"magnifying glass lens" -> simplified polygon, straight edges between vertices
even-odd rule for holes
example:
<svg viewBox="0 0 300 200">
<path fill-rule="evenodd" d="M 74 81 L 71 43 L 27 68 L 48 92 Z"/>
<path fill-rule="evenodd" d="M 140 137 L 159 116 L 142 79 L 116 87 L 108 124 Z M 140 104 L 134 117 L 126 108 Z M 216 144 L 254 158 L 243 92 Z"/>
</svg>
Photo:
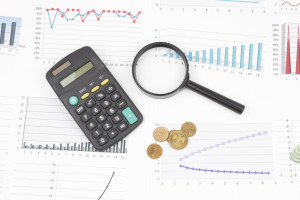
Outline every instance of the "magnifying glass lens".
<svg viewBox="0 0 300 200">
<path fill-rule="evenodd" d="M 150 49 L 142 54 L 137 63 L 136 70 L 136 78 L 141 87 L 149 92 L 160 95 L 160 94 L 164 94 L 172 92 L 181 86 L 181 85 L 185 79 L 187 73 L 186 69 L 187 70 L 183 60 L 179 54 L 168 48 L 160 47 Z"/>
</svg>

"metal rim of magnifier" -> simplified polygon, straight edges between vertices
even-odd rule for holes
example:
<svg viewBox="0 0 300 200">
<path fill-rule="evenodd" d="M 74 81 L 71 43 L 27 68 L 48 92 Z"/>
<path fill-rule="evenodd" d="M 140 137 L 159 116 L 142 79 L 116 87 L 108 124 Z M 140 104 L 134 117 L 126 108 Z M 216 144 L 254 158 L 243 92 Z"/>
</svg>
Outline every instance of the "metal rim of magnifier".
<svg viewBox="0 0 300 200">
<path fill-rule="evenodd" d="M 189 65 L 184 53 L 177 47 L 176 46 L 169 43 L 163 42 L 156 42 L 147 45 L 140 50 L 135 57 L 133 63 L 132 68 L 132 72 L 133 78 L 138 87 L 145 93 L 151 96 L 159 98 L 166 98 L 174 95 L 182 89 L 186 84 L 189 79 Z M 171 49 L 177 53 L 178 53 L 181 58 L 182 58 L 185 65 L 186 70 L 186 74 L 184 79 L 180 86 L 170 92 L 161 94 L 153 93 L 143 88 L 138 81 L 136 75 L 136 71 L 137 63 L 140 57 L 147 51 L 154 48 L 160 48 L 158 47 L 162 47 Z"/>
</svg>

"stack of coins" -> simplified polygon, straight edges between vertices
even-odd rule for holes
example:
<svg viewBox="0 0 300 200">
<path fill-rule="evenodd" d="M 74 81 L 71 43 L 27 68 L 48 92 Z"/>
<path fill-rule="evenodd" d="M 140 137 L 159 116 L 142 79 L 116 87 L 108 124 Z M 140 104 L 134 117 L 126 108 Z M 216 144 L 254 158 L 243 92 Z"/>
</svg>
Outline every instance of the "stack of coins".
<svg viewBox="0 0 300 200">
<path fill-rule="evenodd" d="M 296 163 L 300 163 L 300 144 L 298 144 L 294 149 L 290 155 L 291 160 L 295 162 Z"/>
<path fill-rule="evenodd" d="M 164 127 L 158 127 L 154 130 L 153 135 L 154 139 L 159 142 L 169 141 L 168 142 L 171 147 L 177 150 L 183 149 L 187 146 L 188 142 L 188 138 L 194 136 L 196 133 L 197 129 L 195 124 L 191 122 L 186 122 L 182 125 L 180 130 L 174 130 L 168 131 L 168 129 Z M 162 154 L 162 147 L 159 145 L 155 143 L 152 144 L 147 147 L 147 153 L 150 158 L 155 159 L 159 158 Z"/>
</svg>

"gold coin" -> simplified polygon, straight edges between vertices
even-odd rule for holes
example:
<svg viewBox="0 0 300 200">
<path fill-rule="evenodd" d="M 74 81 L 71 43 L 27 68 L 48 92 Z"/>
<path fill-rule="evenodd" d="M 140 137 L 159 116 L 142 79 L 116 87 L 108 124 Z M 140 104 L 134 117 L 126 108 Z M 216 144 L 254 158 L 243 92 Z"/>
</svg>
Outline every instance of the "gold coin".
<svg viewBox="0 0 300 200">
<path fill-rule="evenodd" d="M 194 123 L 190 122 L 184 122 L 186 123 L 182 124 L 181 129 L 183 131 L 187 134 L 188 137 L 191 137 L 195 135 L 197 130 L 196 125 Z"/>
<path fill-rule="evenodd" d="M 154 139 L 157 141 L 162 142 L 167 140 L 169 135 L 168 129 L 164 127 L 158 127 L 154 130 L 153 135 Z"/>
<path fill-rule="evenodd" d="M 168 133 L 168 138 L 172 132 L 176 130 L 174 129 L 170 130 Z"/>
<path fill-rule="evenodd" d="M 147 154 L 150 158 L 155 159 L 159 158 L 162 154 L 162 147 L 159 145 L 155 143 L 154 143 L 150 145 L 149 145 L 147 149 Z"/>
<path fill-rule="evenodd" d="M 179 150 L 185 148 L 188 143 L 188 138 L 187 136 L 183 131 L 179 130 L 175 130 L 171 132 L 169 137 L 168 140 L 169 143 L 172 148 Z"/>
</svg>

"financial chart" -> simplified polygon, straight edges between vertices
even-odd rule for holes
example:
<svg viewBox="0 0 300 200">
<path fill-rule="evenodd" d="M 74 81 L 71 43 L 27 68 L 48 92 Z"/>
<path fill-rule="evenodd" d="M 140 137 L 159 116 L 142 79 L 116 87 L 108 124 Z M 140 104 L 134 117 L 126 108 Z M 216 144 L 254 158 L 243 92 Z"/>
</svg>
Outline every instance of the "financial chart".
<svg viewBox="0 0 300 200">
<path fill-rule="evenodd" d="M 88 140 L 61 102 L 56 98 L 34 97 L 24 98 L 22 111 L 24 112 L 24 125 L 21 142 L 22 148 L 27 149 L 61 150 L 68 151 L 72 151 L 93 152 L 97 151 Z M 118 153 L 127 153 L 127 142 L 125 138 L 118 143 L 103 152 Z"/>
<path fill-rule="evenodd" d="M 0 16 L 0 26 L 1 24 L 0 31 L 0 54 L 15 55 L 19 44 L 19 40 L 21 28 L 21 20 L 20 18 L 16 18 L 10 17 Z"/>
<path fill-rule="evenodd" d="M 299 10 L 300 5 L 300 1 L 298 0 L 278 0 L 278 4 L 277 4 L 279 9 L 279 13 L 287 14 L 291 14 L 295 13 L 296 14 L 300 14 L 300 8 Z"/>
<path fill-rule="evenodd" d="M 227 181 L 234 180 L 265 180 L 274 178 L 272 135 L 270 124 L 197 124 L 197 132 L 193 139 L 191 137 L 187 148 L 181 151 L 177 151 L 171 148 L 168 143 L 163 143 L 164 153 L 161 162 L 161 176 L 162 180 L 196 180 L 200 181 L 211 180 L 223 180 Z M 178 127 L 178 125 L 167 125 L 170 129 Z"/>
<path fill-rule="evenodd" d="M 189 0 L 185 1 L 181 0 L 173 0 L 175 1 L 167 0 L 160 0 L 161 5 L 176 6 L 196 6 L 215 7 L 246 7 L 251 8 L 260 7 L 264 7 L 265 1 L 263 0 L 213 0 L 203 1 Z"/>
<path fill-rule="evenodd" d="M 280 152 L 279 150 L 280 168 L 280 176 L 283 180 L 284 182 L 289 183 L 300 182 L 300 177 L 299 179 L 300 171 L 300 167 L 290 159 L 290 154 L 295 147 L 297 145 L 300 138 L 300 121 L 298 120 L 290 120 L 286 119 L 288 120 L 283 120 L 278 122 L 277 128 L 279 136 L 278 137 L 278 141 Z"/>
<path fill-rule="evenodd" d="M 24 197 L 41 200 L 48 199 L 83 199 L 87 200 L 104 199 L 123 199 L 125 182 L 124 167 L 120 166 L 121 160 L 109 160 L 109 164 L 107 164 L 108 159 L 102 158 L 100 163 L 93 163 L 88 159 L 77 159 L 77 161 L 63 160 L 54 160 L 50 158 L 46 159 L 43 158 L 39 160 L 35 159 L 30 161 L 23 159 L 17 162 L 13 170 L 14 174 L 13 179 L 13 189 L 10 193 L 13 199 L 24 199 Z M 116 167 L 119 162 L 120 167 Z"/>
<path fill-rule="evenodd" d="M 36 29 L 37 29 L 35 41 L 35 59 L 39 59 L 45 61 L 52 62 L 62 58 L 61 55 L 65 55 L 83 46 L 91 46 L 97 53 L 103 61 L 107 62 L 111 61 L 118 62 L 131 62 L 136 51 L 142 47 L 142 29 L 143 13 L 139 10 L 114 10 L 113 8 L 110 10 L 104 10 L 100 8 L 92 8 L 88 10 L 84 10 L 79 8 L 40 8 L 36 8 Z"/>
<path fill-rule="evenodd" d="M 208 65 L 222 68 L 243 70 L 259 72 L 263 71 L 264 67 L 264 58 L 266 46 L 263 42 L 264 37 L 258 35 L 236 34 L 232 33 L 207 31 L 201 30 L 190 30 L 171 28 L 161 28 L 158 33 L 160 41 L 165 41 L 176 44 L 181 47 L 190 63 L 197 65 Z M 171 51 L 164 53 L 162 56 L 169 58 L 179 58 L 179 55 Z"/>
<path fill-rule="evenodd" d="M 0 5 L 0 81 L 1 85 L 0 108 L 0 200 L 14 199 L 51 200 L 133 200 L 137 199 L 154 200 L 210 199 L 251 200 L 256 199 L 299 200 L 300 166 L 295 148 L 300 142 L 299 94 L 300 68 L 300 0 L 161 0 L 61 1 L 9 0 Z M 92 47 L 143 115 L 143 122 L 129 135 L 105 151 L 98 151 L 94 148 L 55 94 L 45 77 L 47 71 L 64 57 L 82 46 Z M 132 61 L 140 49 L 151 42 L 168 42 L 182 50 L 188 61 L 188 77 L 192 81 L 245 105 L 244 113 L 239 115 L 186 88 L 170 98 L 155 99 L 143 94 L 132 78 Z M 169 130 L 180 130 L 184 122 L 193 122 L 197 128 L 196 134 L 188 139 L 188 144 L 181 150 L 173 149 L 167 141 L 157 142 L 152 132 L 161 125 Z M 171 50 L 159 50 L 157 55 L 159 61 L 178 63 L 179 55 Z M 147 150 L 154 142 L 162 147 L 162 154 L 157 160 Z M 166 82 L 177 75 L 171 71 L 161 80 Z M 151 80 L 156 83 L 159 74 L 154 74 Z"/>
<path fill-rule="evenodd" d="M 282 25 L 282 54 L 282 74 L 292 75 L 296 75 L 300 74 L 300 42 L 299 35 L 300 37 L 299 28 L 299 24 L 291 23 L 287 23 Z"/>
</svg>

